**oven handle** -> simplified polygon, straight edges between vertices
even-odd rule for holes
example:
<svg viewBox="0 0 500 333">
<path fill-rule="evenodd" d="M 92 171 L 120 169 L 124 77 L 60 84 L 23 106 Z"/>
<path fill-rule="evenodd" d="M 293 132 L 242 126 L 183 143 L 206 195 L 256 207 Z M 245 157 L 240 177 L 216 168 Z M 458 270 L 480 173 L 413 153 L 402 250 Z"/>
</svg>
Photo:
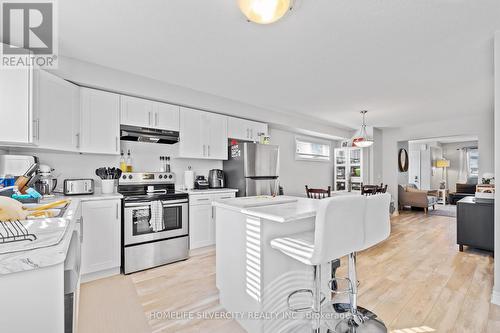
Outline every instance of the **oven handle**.
<svg viewBox="0 0 500 333">
<path fill-rule="evenodd" d="M 163 206 L 170 206 L 176 204 L 188 203 L 188 200 L 186 199 L 180 199 L 178 200 L 172 200 L 162 201 Z"/>
</svg>

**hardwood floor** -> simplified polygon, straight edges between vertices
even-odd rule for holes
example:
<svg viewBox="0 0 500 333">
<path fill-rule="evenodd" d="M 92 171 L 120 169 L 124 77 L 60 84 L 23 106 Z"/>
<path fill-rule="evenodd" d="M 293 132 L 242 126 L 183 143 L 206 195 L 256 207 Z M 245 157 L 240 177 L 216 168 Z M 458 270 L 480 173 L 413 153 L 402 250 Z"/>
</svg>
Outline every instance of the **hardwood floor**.
<svg viewBox="0 0 500 333">
<path fill-rule="evenodd" d="M 493 275 L 493 259 L 490 253 L 468 249 L 461 253 L 456 246 L 456 224 L 454 218 L 428 215 L 416 212 L 405 212 L 392 220 L 392 233 L 387 241 L 373 248 L 358 254 L 358 272 L 360 284 L 359 304 L 375 312 L 386 324 L 392 333 L 433 332 L 489 332 L 500 332 L 500 307 L 490 304 Z M 89 283 L 82 285 L 79 326 L 81 333 L 139 332 L 220 333 L 234 333 L 245 332 L 233 320 L 184 319 L 170 319 L 161 317 L 162 312 L 203 312 L 212 313 L 223 310 L 218 303 L 218 292 L 215 286 L 215 257 L 213 247 L 195 252 L 189 260 L 126 276 L 118 276 Z M 338 274 L 345 275 L 345 259 Z"/>
</svg>

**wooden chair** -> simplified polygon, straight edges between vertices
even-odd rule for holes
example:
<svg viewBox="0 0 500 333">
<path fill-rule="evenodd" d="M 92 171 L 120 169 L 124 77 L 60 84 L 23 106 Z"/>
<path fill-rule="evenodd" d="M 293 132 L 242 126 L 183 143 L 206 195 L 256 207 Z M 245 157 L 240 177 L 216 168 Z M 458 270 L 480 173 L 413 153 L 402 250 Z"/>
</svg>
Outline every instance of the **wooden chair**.
<svg viewBox="0 0 500 333">
<path fill-rule="evenodd" d="M 373 195 L 377 194 L 379 188 L 378 185 L 362 185 L 361 188 L 361 194 L 366 196 Z"/>
<path fill-rule="evenodd" d="M 386 184 L 385 186 L 382 182 L 379 187 L 378 185 L 377 193 L 386 193 L 387 191 L 388 185 Z"/>
<path fill-rule="evenodd" d="M 331 186 L 328 186 L 328 189 L 311 189 L 306 185 L 305 187 L 307 196 L 308 198 L 317 199 L 322 199 L 327 197 L 331 197 Z"/>
</svg>

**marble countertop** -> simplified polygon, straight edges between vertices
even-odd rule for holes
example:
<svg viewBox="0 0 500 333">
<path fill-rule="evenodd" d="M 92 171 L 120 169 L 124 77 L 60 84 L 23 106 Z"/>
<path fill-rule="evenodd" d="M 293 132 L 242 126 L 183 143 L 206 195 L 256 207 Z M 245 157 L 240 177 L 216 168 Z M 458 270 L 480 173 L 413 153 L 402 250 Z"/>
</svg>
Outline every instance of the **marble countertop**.
<svg viewBox="0 0 500 333">
<path fill-rule="evenodd" d="M 93 195 L 68 196 L 58 195 L 41 200 L 41 204 L 63 199 L 70 199 L 71 201 L 69 205 L 66 209 L 63 217 L 48 219 L 52 222 L 58 221 L 60 223 L 66 222 L 66 228 L 62 237 L 58 236 L 58 242 L 50 246 L 40 247 L 26 250 L 0 254 L 0 276 L 13 273 L 32 270 L 55 265 L 60 264 L 65 261 L 73 232 L 76 226 L 78 217 L 80 216 L 81 202 L 87 201 L 102 200 L 121 199 L 122 195 L 117 193 L 111 194 L 101 194 L 97 193 Z M 18 243 L 13 243 L 13 250 L 18 248 Z M 40 220 L 33 220 L 33 223 L 40 223 Z M 28 224 L 32 221 L 24 221 Z"/>
<path fill-rule="evenodd" d="M 277 198 L 282 198 L 281 201 L 272 201 L 265 205 L 252 206 L 253 202 L 250 206 L 247 205 L 248 199 L 253 197 L 245 197 L 221 200 L 213 203 L 214 206 L 240 212 L 243 214 L 268 220 L 283 223 L 306 218 L 315 217 L 319 201 L 315 199 L 310 199 L 302 197 L 280 196 Z"/>
<path fill-rule="evenodd" d="M 235 193 L 239 191 L 238 189 L 226 188 L 219 188 L 215 189 L 206 189 L 202 190 L 196 189 L 186 190 L 182 190 L 180 191 L 186 193 L 191 194 L 212 194 L 223 193 L 227 193 L 232 192 L 230 193 Z"/>
</svg>

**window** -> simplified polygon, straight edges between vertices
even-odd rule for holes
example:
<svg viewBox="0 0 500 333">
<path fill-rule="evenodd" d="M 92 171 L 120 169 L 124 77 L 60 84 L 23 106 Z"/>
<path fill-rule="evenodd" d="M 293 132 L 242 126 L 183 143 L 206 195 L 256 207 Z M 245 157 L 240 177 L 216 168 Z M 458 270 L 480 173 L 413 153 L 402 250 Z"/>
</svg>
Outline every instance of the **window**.
<svg viewBox="0 0 500 333">
<path fill-rule="evenodd" d="M 296 152 L 295 154 L 296 160 L 322 161 L 330 161 L 330 142 L 317 139 L 313 139 L 300 137 L 296 137 Z"/>
<path fill-rule="evenodd" d="M 478 176 L 479 170 L 479 153 L 477 148 L 471 148 L 467 149 L 468 172 L 469 176 Z"/>
</svg>

